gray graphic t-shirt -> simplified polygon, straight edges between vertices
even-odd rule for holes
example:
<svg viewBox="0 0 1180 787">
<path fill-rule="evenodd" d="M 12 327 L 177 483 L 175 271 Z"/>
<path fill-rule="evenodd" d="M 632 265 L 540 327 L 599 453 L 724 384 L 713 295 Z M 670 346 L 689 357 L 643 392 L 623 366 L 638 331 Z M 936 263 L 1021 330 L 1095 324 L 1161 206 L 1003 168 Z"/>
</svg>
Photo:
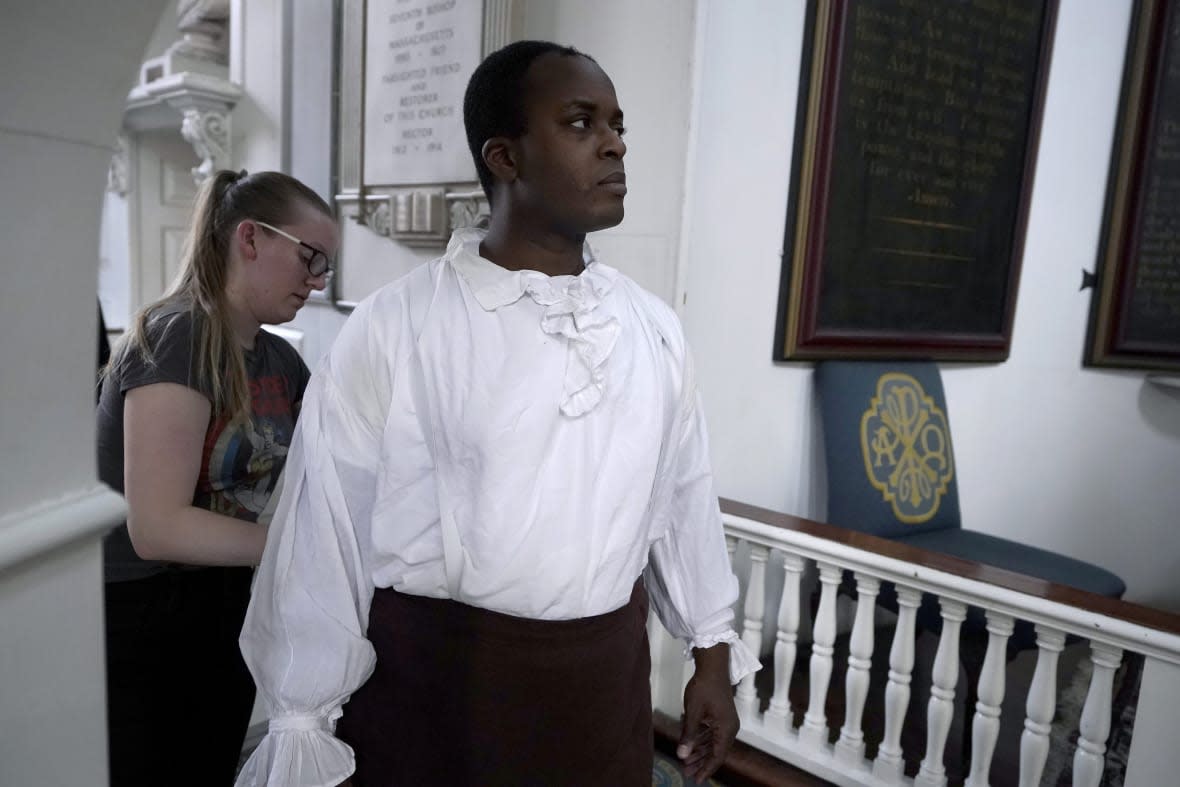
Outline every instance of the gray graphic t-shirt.
<svg viewBox="0 0 1180 787">
<path fill-rule="evenodd" d="M 308 369 L 287 341 L 261 330 L 245 357 L 253 417 L 230 422 L 222 416 L 211 416 L 205 439 L 193 502 L 194 507 L 252 522 L 264 511 L 283 467 L 298 411 L 309 377 Z M 123 406 L 125 393 L 134 388 L 161 382 L 179 383 L 209 396 L 194 369 L 193 314 L 181 306 L 163 309 L 152 316 L 147 327 L 147 340 L 153 351 L 154 364 L 133 353 L 104 380 L 97 413 L 97 442 L 100 479 L 122 494 L 124 488 Z M 121 581 L 147 577 L 165 570 L 169 564 L 144 560 L 135 555 L 125 523 L 107 535 L 104 546 L 106 581 Z"/>
</svg>

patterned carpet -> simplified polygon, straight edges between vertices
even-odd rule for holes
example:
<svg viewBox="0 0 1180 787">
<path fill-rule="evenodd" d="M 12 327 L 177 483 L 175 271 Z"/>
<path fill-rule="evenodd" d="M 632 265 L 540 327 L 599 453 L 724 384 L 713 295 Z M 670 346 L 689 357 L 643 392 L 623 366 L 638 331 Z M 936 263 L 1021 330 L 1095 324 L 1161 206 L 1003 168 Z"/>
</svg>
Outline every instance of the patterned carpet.
<svg viewBox="0 0 1180 787">
<path fill-rule="evenodd" d="M 699 784 L 688 779 L 683 773 L 674 759 L 657 750 L 655 754 L 652 782 L 653 787 L 686 787 Z M 712 778 L 701 784 L 711 787 L 724 787 L 721 783 Z"/>
</svg>

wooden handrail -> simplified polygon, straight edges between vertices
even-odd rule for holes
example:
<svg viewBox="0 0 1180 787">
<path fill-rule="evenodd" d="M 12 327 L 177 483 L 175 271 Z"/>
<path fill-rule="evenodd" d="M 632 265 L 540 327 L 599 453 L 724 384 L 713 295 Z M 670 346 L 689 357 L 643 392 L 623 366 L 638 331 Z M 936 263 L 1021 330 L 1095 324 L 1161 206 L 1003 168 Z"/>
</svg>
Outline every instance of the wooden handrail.
<svg viewBox="0 0 1180 787">
<path fill-rule="evenodd" d="M 818 522 L 720 497 L 721 512 L 783 529 L 802 533 L 839 544 L 1041 598 L 1172 634 L 1180 635 L 1180 615 L 1133 603 L 1115 599 L 989 565 L 968 560 L 829 524 Z"/>
</svg>

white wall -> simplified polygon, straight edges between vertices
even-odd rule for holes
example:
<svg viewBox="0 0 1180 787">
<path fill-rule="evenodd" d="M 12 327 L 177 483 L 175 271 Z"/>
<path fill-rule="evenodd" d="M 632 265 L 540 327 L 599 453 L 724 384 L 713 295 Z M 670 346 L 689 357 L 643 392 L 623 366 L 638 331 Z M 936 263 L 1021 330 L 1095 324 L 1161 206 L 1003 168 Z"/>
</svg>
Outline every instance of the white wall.
<svg viewBox="0 0 1180 787">
<path fill-rule="evenodd" d="M 0 298 L 0 554 L 0 784 L 106 784 L 106 748 L 102 637 L 101 535 L 122 515 L 121 499 L 97 486 L 94 448 L 95 302 L 100 213 L 107 169 L 126 94 L 133 81 L 144 46 L 166 0 L 110 0 L 82 4 L 60 0 L 6 4 L 0 40 L 6 63 L 0 74 L 0 231 L 5 279 Z"/>
<path fill-rule="evenodd" d="M 1094 265 L 1130 6 L 1129 0 L 1061 0 L 1010 360 L 1003 364 L 943 366 L 956 452 L 964 523 L 968 527 L 1063 552 L 1107 566 L 1128 580 L 1130 600 L 1180 608 L 1180 557 L 1172 535 L 1180 505 L 1180 398 L 1144 381 L 1142 373 L 1095 371 L 1080 367 L 1090 295 L 1078 292 L 1081 268 Z M 686 213 L 685 326 L 697 357 L 701 386 L 709 415 L 720 494 L 808 517 L 824 517 L 824 483 L 809 364 L 773 364 L 771 360 L 805 7 L 802 0 L 703 2 L 703 65 L 696 119 L 700 130 L 688 163 L 694 178 Z"/>
<path fill-rule="evenodd" d="M 573 46 L 595 58 L 612 80 L 626 119 L 628 152 L 625 158 L 628 182 L 625 219 L 620 226 L 594 235 L 591 239 L 606 261 L 670 303 L 674 300 L 684 188 L 684 170 L 691 105 L 691 76 L 693 64 L 694 5 L 684 0 L 600 0 L 591 4 L 574 0 L 520 0 L 521 38 L 539 38 Z"/>
</svg>

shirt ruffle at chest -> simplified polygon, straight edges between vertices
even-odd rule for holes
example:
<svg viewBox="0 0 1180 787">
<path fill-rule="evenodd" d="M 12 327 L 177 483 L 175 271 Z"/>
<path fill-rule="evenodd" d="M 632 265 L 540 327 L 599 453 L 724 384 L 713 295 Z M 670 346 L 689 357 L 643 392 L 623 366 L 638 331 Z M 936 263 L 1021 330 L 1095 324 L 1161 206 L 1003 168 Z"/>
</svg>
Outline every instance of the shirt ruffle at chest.
<svg viewBox="0 0 1180 787">
<path fill-rule="evenodd" d="M 491 311 L 511 305 L 526 296 L 544 309 L 540 326 L 546 334 L 566 339 L 568 353 L 559 412 L 568 417 L 579 417 L 593 410 L 603 399 L 606 389 L 610 356 L 616 345 L 621 329 L 620 321 L 603 305 L 619 277 L 618 271 L 597 261 L 593 249 L 586 243 L 583 253 L 585 268 L 578 276 L 550 276 L 531 270 L 510 271 L 480 256 L 479 247 L 484 234 L 477 230 L 460 230 L 455 233 L 447 251 L 446 258 L 464 280 L 483 309 Z"/>
<path fill-rule="evenodd" d="M 606 388 L 607 362 L 616 344 L 621 328 L 619 320 L 600 307 L 613 285 L 613 279 L 604 275 L 595 267 L 588 267 L 579 277 L 560 277 L 556 279 L 533 273 L 526 274 L 526 293 L 535 303 L 546 308 L 541 320 L 541 328 L 546 334 L 563 337 L 567 340 L 568 352 L 560 410 L 565 416 L 578 417 L 593 410 L 602 399 Z"/>
</svg>

